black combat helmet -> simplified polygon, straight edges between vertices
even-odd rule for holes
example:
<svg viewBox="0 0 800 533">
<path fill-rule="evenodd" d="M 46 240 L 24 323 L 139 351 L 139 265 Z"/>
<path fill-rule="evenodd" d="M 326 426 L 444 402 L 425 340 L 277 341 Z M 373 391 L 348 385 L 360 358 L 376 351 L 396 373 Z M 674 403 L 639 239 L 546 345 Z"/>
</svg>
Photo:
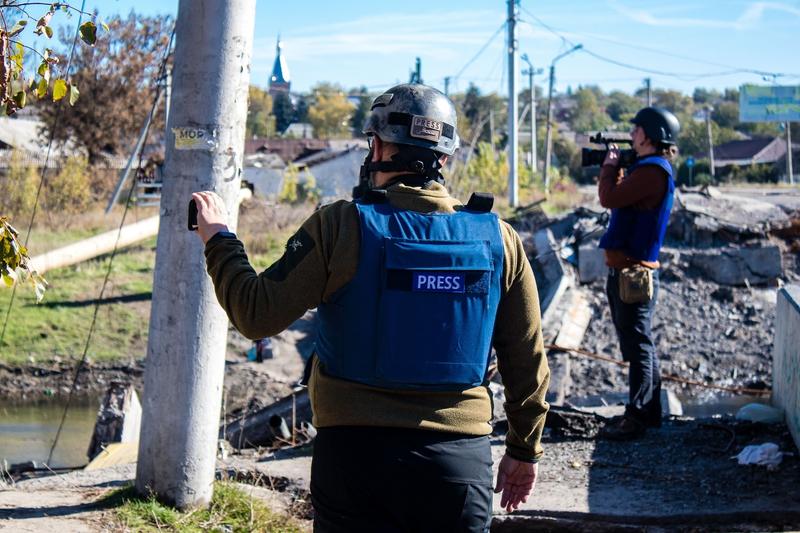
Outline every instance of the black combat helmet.
<svg viewBox="0 0 800 533">
<path fill-rule="evenodd" d="M 675 145 L 677 141 L 678 134 L 680 130 L 680 124 L 674 114 L 662 108 L 654 107 L 646 107 L 638 112 L 631 122 L 636 125 L 642 127 L 646 136 L 654 143 L 658 144 Z"/>
<path fill-rule="evenodd" d="M 435 88 L 420 84 L 402 84 L 389 89 L 384 93 L 375 98 L 371 107 L 370 114 L 363 129 L 364 134 L 377 136 L 383 141 L 426 148 L 447 155 L 452 155 L 459 146 L 459 138 L 457 132 L 456 110 L 449 98 Z"/>
</svg>

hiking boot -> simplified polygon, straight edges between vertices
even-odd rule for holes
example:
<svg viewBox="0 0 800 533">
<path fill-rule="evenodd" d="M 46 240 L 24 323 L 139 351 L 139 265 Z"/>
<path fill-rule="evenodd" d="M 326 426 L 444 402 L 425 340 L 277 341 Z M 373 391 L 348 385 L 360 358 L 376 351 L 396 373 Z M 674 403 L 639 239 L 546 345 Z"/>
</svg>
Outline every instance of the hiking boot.
<svg viewBox="0 0 800 533">
<path fill-rule="evenodd" d="M 646 428 L 642 423 L 629 416 L 624 416 L 616 420 L 611 419 L 599 432 L 597 437 L 610 440 L 630 440 L 638 438 L 644 435 Z"/>
</svg>

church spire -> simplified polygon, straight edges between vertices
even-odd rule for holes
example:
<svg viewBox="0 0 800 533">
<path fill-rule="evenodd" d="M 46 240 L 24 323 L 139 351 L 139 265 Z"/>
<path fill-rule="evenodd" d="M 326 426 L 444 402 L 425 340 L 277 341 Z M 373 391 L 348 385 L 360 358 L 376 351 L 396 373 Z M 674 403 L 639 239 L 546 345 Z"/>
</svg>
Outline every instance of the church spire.
<svg viewBox="0 0 800 533">
<path fill-rule="evenodd" d="M 287 63 L 282 53 L 283 46 L 279 35 L 278 34 L 276 45 L 276 55 L 271 76 L 269 82 L 269 91 L 272 96 L 281 92 L 288 93 L 290 88 L 290 75 Z"/>
</svg>

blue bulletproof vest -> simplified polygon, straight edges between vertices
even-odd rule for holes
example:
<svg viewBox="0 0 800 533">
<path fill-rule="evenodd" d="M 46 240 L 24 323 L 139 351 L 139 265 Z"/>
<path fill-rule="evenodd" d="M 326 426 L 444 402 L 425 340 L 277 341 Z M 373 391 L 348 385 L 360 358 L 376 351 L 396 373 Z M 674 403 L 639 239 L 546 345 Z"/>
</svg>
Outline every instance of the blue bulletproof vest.
<svg viewBox="0 0 800 533">
<path fill-rule="evenodd" d="M 317 310 L 320 320 L 316 351 L 326 373 L 336 377 L 388 389 L 458 390 L 482 384 L 487 369 L 496 313 L 500 298 L 500 282 L 503 270 L 504 250 L 497 215 L 464 210 L 451 214 L 416 212 L 394 208 L 389 203 L 356 203 L 361 225 L 360 257 L 356 276 Z"/>
<path fill-rule="evenodd" d="M 659 156 L 650 156 L 642 159 L 633 164 L 628 170 L 628 175 L 637 168 L 647 165 L 654 165 L 658 166 L 666 171 L 668 181 L 666 194 L 659 207 L 649 210 L 639 210 L 629 207 L 612 209 L 609 226 L 599 243 L 599 248 L 621 250 L 630 257 L 644 261 L 657 261 L 665 236 L 673 201 L 674 188 L 673 171 L 669 161 Z"/>
</svg>

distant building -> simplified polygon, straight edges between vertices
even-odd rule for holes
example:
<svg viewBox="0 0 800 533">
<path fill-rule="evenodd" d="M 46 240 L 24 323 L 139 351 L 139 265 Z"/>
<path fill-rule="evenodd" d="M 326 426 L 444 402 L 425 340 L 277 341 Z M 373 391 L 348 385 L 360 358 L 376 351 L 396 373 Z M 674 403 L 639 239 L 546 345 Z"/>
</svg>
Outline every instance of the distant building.
<svg viewBox="0 0 800 533">
<path fill-rule="evenodd" d="M 290 74 L 288 66 L 282 52 L 282 44 L 280 40 L 280 36 L 278 36 L 276 47 L 276 55 L 271 76 L 269 82 L 269 94 L 274 97 L 276 94 L 283 93 L 288 94 L 290 90 Z"/>
<path fill-rule="evenodd" d="M 787 152 L 786 140 L 779 137 L 758 137 L 750 139 L 732 141 L 714 146 L 715 168 L 719 168 L 732 165 L 739 166 L 747 166 L 754 164 L 776 163 L 784 159 Z M 709 157 L 706 152 L 699 157 Z"/>
<path fill-rule="evenodd" d="M 299 171 L 298 179 L 302 183 L 307 179 L 309 174 L 313 176 L 320 191 L 323 203 L 342 198 L 350 198 L 352 189 L 358 182 L 359 169 L 368 151 L 367 141 L 360 139 L 340 140 L 296 139 L 252 139 L 245 142 L 245 165 L 243 178 L 252 188 L 255 193 L 274 201 L 280 193 L 286 168 L 289 162 Z"/>
</svg>

